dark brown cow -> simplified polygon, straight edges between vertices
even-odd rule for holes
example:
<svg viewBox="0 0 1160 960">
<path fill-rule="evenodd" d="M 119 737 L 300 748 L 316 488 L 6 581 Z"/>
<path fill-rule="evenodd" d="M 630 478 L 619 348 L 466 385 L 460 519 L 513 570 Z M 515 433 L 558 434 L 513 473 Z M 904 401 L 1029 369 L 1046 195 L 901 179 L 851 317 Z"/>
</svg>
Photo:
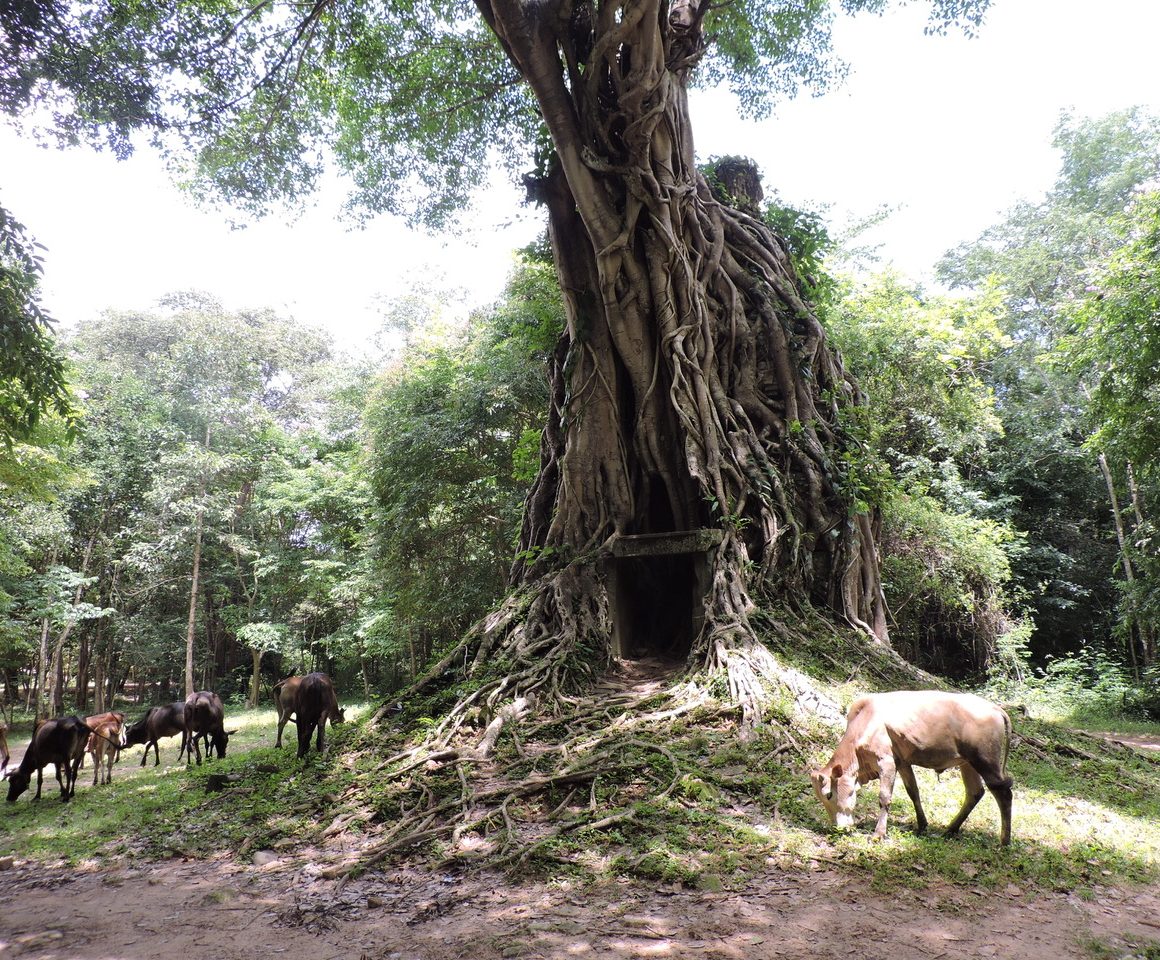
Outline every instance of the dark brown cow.
<svg viewBox="0 0 1160 960">
<path fill-rule="evenodd" d="M 144 744 L 145 748 L 140 765 L 145 765 L 149 748 L 153 747 L 155 754 L 155 766 L 159 765 L 159 750 L 158 741 L 162 738 L 181 735 L 182 739 L 178 757 L 178 763 L 186 750 L 185 701 L 177 701 L 169 704 L 150 708 L 142 718 L 130 726 L 126 734 L 125 741 L 126 746 Z"/>
<path fill-rule="evenodd" d="M 291 676 L 274 685 L 273 691 L 278 712 L 278 725 L 276 747 L 281 747 L 284 728 L 287 722 L 297 722 L 291 720 L 291 715 L 294 711 L 298 687 L 302 683 L 302 678 L 298 676 Z"/>
<path fill-rule="evenodd" d="M 67 716 L 47 720 L 39 724 L 17 770 L 9 773 L 8 801 L 13 802 L 28 789 L 34 769 L 37 776 L 37 789 L 34 799 L 39 800 L 41 795 L 43 768 L 50 763 L 55 764 L 57 781 L 60 785 L 62 802 L 67 802 L 74 793 L 77 774 L 91 731 L 78 716 Z"/>
<path fill-rule="evenodd" d="M 875 839 L 884 837 L 896 773 L 901 776 L 915 808 L 917 832 L 925 831 L 927 824 L 913 770 L 917 766 L 941 772 L 954 767 L 960 768 L 967 793 L 962 808 L 945 833 L 955 835 L 983 795 L 985 783 L 995 797 L 1001 813 L 1001 843 L 1010 844 L 1012 799 L 1012 781 L 1006 772 L 1011 725 L 1005 711 L 978 696 L 937 691 L 897 691 L 860 697 L 849 707 L 846 731 L 827 765 L 810 773 L 814 789 L 836 827 L 851 827 L 858 788 L 876 777 L 880 782 L 880 812 L 874 833 Z"/>
<path fill-rule="evenodd" d="M 220 697 L 212 691 L 202 691 L 191 694 L 185 701 L 184 710 L 186 735 L 189 742 L 186 748 L 186 761 L 188 766 L 192 759 L 192 753 L 196 752 L 198 766 L 202 763 L 200 744 L 201 739 L 206 738 L 206 759 L 210 758 L 210 741 L 219 759 L 225 757 L 229 736 L 236 731 L 224 731 L 224 709 Z"/>
<path fill-rule="evenodd" d="M 125 745 L 124 712 L 113 711 L 102 714 L 86 717 L 85 722 L 92 732 L 87 742 L 86 751 L 94 760 L 94 786 L 98 785 L 102 761 L 106 764 L 105 784 L 111 783 L 111 773 L 113 764 L 121 747 Z"/>
<path fill-rule="evenodd" d="M 333 685 L 328 675 L 317 672 L 304 676 L 297 688 L 294 703 L 294 711 L 297 717 L 298 751 L 297 756 L 302 759 L 308 752 L 312 735 L 317 727 L 317 750 L 322 753 L 325 749 L 325 726 L 328 719 L 334 724 L 345 722 L 344 710 L 339 707 Z"/>
</svg>

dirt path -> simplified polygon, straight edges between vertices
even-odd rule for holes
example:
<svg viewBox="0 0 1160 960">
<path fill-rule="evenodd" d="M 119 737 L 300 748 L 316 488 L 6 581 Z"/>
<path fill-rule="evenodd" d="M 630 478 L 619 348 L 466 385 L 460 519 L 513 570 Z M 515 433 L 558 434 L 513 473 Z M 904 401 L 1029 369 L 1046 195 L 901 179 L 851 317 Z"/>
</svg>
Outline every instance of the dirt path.
<svg viewBox="0 0 1160 960">
<path fill-rule="evenodd" d="M 68 871 L 17 865 L 0 874 L 0 957 L 82 960 L 151 960 L 164 955 L 234 960 L 273 957 L 289 960 L 423 960 L 535 958 L 628 958 L 669 957 L 711 960 L 780 958 L 828 960 L 850 956 L 904 960 L 991 958 L 1042 960 L 1092 957 L 1085 944 L 1095 939 L 1117 957 L 1144 956 L 1128 944 L 1160 943 L 1160 888 L 1102 891 L 1092 901 L 1069 895 L 1031 896 L 1013 887 L 989 895 L 939 885 L 882 896 L 871 891 L 867 883 L 829 870 L 766 873 L 755 877 L 743 893 L 706 892 L 634 883 L 612 883 L 592 887 L 537 883 L 516 885 L 498 876 L 457 877 L 410 869 L 371 875 L 343 886 L 316 878 L 310 865 L 276 861 L 260 868 L 223 862 L 173 860 L 138 868 Z"/>
</svg>

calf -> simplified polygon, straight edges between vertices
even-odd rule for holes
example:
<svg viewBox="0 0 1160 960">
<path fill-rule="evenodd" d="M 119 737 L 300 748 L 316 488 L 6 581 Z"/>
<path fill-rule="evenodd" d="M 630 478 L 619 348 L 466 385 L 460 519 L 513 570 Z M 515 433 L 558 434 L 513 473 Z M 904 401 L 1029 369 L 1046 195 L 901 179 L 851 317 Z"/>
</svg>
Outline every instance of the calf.
<svg viewBox="0 0 1160 960">
<path fill-rule="evenodd" d="M 61 802 L 67 802 L 74 793 L 77 774 L 91 731 L 78 716 L 67 716 L 47 720 L 39 724 L 17 770 L 9 773 L 8 802 L 13 802 L 28 789 L 34 769 L 37 776 L 37 790 L 34 799 L 39 800 L 41 795 L 43 767 L 51 763 L 56 765 L 56 776 L 61 789 Z M 62 770 L 66 776 L 62 780 Z"/>
<path fill-rule="evenodd" d="M 186 747 L 186 765 L 192 760 L 192 753 L 196 751 L 198 766 L 202 762 L 200 744 L 200 739 L 206 739 L 206 758 L 210 759 L 210 742 L 219 759 L 225 757 L 229 736 L 236 731 L 224 731 L 224 709 L 220 697 L 211 690 L 192 693 L 186 700 L 184 705 L 185 727 L 189 742 Z"/>
<path fill-rule="evenodd" d="M 297 692 L 302 680 L 300 676 L 291 676 L 274 685 L 273 691 L 278 712 L 278 725 L 276 747 L 281 747 L 283 731 L 287 722 L 297 722 L 291 720 L 291 715 L 294 711 Z"/>
<path fill-rule="evenodd" d="M 815 793 L 838 828 L 852 827 L 854 806 L 860 786 L 876 778 L 880 780 L 879 798 L 880 808 L 874 838 L 884 838 L 896 774 L 900 775 L 915 808 L 917 832 L 922 833 L 927 826 L 913 770 L 916 765 L 940 772 L 957 766 L 961 771 L 966 791 L 965 802 L 945 834 L 955 835 L 984 794 L 984 783 L 994 796 L 1001 812 L 1001 844 L 1010 844 L 1012 797 L 1012 781 L 1006 772 L 1011 724 L 1006 712 L 978 696 L 937 691 L 898 691 L 861 697 L 849 707 L 846 731 L 827 765 L 810 773 Z"/>
<path fill-rule="evenodd" d="M 344 710 L 339 707 L 332 682 L 326 674 L 316 672 L 303 677 L 297 688 L 294 703 L 294 711 L 297 715 L 298 757 L 303 758 L 308 752 L 312 735 L 317 727 L 317 749 L 322 753 L 325 748 L 325 725 L 328 719 L 335 724 L 345 722 Z"/>
<path fill-rule="evenodd" d="M 178 701 L 169 704 L 150 708 L 142 718 L 130 726 L 125 736 L 125 745 L 144 744 L 145 750 L 142 756 L 141 766 L 145 765 L 150 745 L 155 750 L 155 766 L 159 765 L 159 752 L 158 741 L 163 738 L 181 734 L 182 738 L 178 761 L 186 750 L 185 701 Z"/>
<path fill-rule="evenodd" d="M 85 722 L 92 732 L 87 742 L 86 751 L 92 756 L 94 763 L 94 786 L 98 785 L 102 761 L 107 765 L 104 783 L 110 784 L 112 767 L 121 747 L 125 745 L 126 737 L 124 725 L 125 713 L 114 711 L 85 718 Z"/>
</svg>

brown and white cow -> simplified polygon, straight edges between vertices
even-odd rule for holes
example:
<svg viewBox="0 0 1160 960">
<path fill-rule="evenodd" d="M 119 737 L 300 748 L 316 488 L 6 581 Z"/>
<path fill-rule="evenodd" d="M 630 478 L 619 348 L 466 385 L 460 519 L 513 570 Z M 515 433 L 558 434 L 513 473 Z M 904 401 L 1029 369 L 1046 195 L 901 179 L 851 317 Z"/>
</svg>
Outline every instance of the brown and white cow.
<svg viewBox="0 0 1160 960">
<path fill-rule="evenodd" d="M 958 831 L 988 788 L 997 800 L 1001 817 L 1001 843 L 1011 843 L 1012 781 L 1006 771 L 1011 725 L 1005 711 L 978 696 L 937 691 L 897 691 L 860 697 L 848 709 L 846 730 L 827 765 L 810 773 L 814 789 L 836 827 L 851 828 L 858 788 L 875 778 L 880 780 L 879 797 L 880 810 L 874 834 L 875 838 L 884 838 L 896 774 L 900 775 L 916 810 L 916 831 L 923 832 L 927 826 L 913 770 L 915 766 L 943 771 L 957 766 L 961 771 L 966 792 L 963 806 L 946 831 L 948 837 Z"/>
<path fill-rule="evenodd" d="M 276 747 L 281 747 L 284 728 L 287 722 L 297 722 L 290 718 L 294 711 L 298 688 L 303 678 L 299 676 L 290 676 L 274 685 L 273 691 L 278 714 L 278 723 Z"/>
<path fill-rule="evenodd" d="M 111 771 L 120 749 L 125 745 L 125 713 L 117 711 L 111 711 L 103 714 L 86 717 L 85 722 L 92 732 L 87 742 L 86 751 L 94 760 L 94 786 L 98 785 L 102 762 L 107 766 L 103 783 L 111 784 Z"/>
<path fill-rule="evenodd" d="M 37 777 L 37 789 L 34 799 L 40 800 L 44 766 L 54 764 L 63 802 L 67 802 L 74 793 L 77 774 L 91 731 L 78 716 L 65 716 L 42 721 L 37 725 L 30 743 L 17 769 L 9 772 L 8 802 L 13 802 L 28 789 L 34 770 Z"/>
<path fill-rule="evenodd" d="M 303 677 L 295 692 L 294 709 L 297 718 L 298 758 L 306 757 L 312 736 L 317 728 L 317 750 L 322 753 L 325 749 L 325 726 L 328 719 L 335 724 L 345 722 L 345 711 L 339 706 L 333 685 L 328 675 L 319 671 Z"/>
</svg>

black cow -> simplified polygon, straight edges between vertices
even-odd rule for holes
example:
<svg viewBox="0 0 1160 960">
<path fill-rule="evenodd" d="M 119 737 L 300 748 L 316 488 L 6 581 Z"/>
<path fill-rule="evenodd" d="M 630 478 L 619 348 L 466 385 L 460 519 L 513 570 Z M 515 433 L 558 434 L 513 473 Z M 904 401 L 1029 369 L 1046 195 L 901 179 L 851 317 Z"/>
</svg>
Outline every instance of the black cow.
<svg viewBox="0 0 1160 960">
<path fill-rule="evenodd" d="M 317 672 L 303 677 L 295 694 L 294 709 L 297 719 L 298 747 L 298 758 L 304 757 L 308 752 L 312 735 L 317 727 L 317 748 L 321 753 L 325 748 L 325 724 L 328 719 L 335 724 L 345 722 L 344 710 L 339 707 L 333 685 L 328 675 Z"/>
<path fill-rule="evenodd" d="M 77 775 L 91 732 L 89 727 L 78 716 L 65 716 L 44 721 L 38 726 L 17 770 L 9 773 L 8 803 L 14 802 L 29 787 L 33 770 L 37 774 L 37 789 L 34 800 L 40 800 L 44 765 L 56 764 L 56 776 L 61 789 L 61 802 L 67 802 L 74 793 Z M 66 776 L 62 780 L 62 770 Z"/>
<path fill-rule="evenodd" d="M 181 735 L 182 739 L 178 757 L 178 763 L 187 749 L 185 710 L 185 701 L 178 701 L 169 704 L 150 708 L 142 718 L 130 726 L 126 734 L 125 746 L 144 744 L 145 748 L 140 765 L 145 766 L 149 747 L 153 747 L 155 754 L 155 766 L 159 765 L 159 752 L 158 741 L 162 738 Z"/>
<path fill-rule="evenodd" d="M 192 753 L 196 751 L 198 766 L 202 761 L 199 740 L 206 739 L 206 758 L 210 757 L 210 742 L 219 759 L 225 758 L 229 736 L 237 731 L 224 731 L 224 709 L 220 697 L 212 691 L 200 691 L 192 694 L 185 700 L 184 709 L 186 734 L 192 746 L 187 746 L 186 755 L 187 765 L 192 759 Z"/>
</svg>

